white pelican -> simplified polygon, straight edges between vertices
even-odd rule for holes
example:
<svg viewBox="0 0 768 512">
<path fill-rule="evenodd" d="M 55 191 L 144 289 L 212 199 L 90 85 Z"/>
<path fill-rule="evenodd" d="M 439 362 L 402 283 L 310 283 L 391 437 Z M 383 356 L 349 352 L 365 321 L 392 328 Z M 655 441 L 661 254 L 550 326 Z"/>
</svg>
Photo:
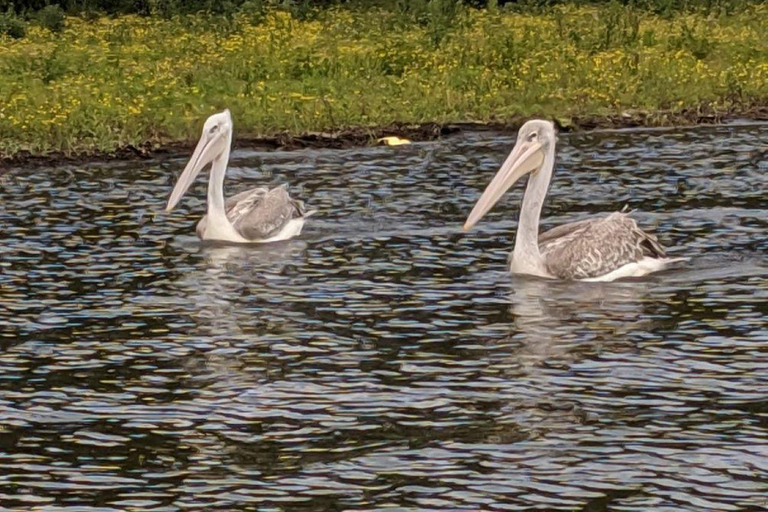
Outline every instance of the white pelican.
<svg viewBox="0 0 768 512">
<path fill-rule="evenodd" d="M 464 226 L 465 231 L 474 226 L 512 185 L 527 173 L 531 173 L 523 200 L 513 252 L 510 259 L 510 273 L 524 274 L 553 279 L 592 281 L 612 281 L 619 278 L 641 276 L 663 269 L 667 264 L 686 258 L 666 258 L 664 249 L 655 236 L 642 231 L 626 213 L 615 212 L 603 217 L 587 219 L 559 226 L 539 235 L 539 223 L 541 211 L 554 168 L 556 136 L 554 125 L 549 121 L 534 120 L 526 122 L 519 131 L 516 145 L 471 212 Z"/>
<path fill-rule="evenodd" d="M 212 163 L 208 186 L 207 199 L 207 214 L 197 224 L 196 232 L 200 239 L 236 243 L 266 243 L 290 239 L 300 234 L 306 218 L 316 212 L 306 211 L 301 201 L 291 199 L 285 187 L 281 186 L 273 189 L 256 188 L 237 194 L 224 202 L 223 183 L 231 148 L 233 125 L 230 113 L 228 109 L 211 116 L 205 122 L 200 140 L 172 192 L 165 211 L 172 210 L 203 168 Z"/>
</svg>

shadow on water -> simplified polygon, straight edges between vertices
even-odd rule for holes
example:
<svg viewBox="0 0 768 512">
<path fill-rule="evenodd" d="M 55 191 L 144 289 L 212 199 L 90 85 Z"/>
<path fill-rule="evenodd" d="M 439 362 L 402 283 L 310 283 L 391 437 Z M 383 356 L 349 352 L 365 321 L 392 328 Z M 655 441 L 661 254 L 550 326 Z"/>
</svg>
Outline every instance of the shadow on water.
<svg viewBox="0 0 768 512">
<path fill-rule="evenodd" d="M 290 182 L 292 192 L 319 210 L 299 240 L 258 247 L 200 245 L 193 228 L 204 208 L 204 183 L 197 183 L 172 216 L 160 213 L 182 161 L 121 163 L 44 170 L 10 169 L 1 174 L 3 242 L 0 252 L 0 509 L 79 510 L 360 510 L 393 506 L 411 510 L 756 511 L 767 508 L 768 482 L 768 328 L 763 305 L 768 299 L 766 164 L 754 157 L 768 134 L 763 124 L 674 131 L 627 131 L 562 135 L 554 181 L 544 213 L 544 227 L 629 205 L 641 225 L 655 231 L 673 255 L 691 256 L 690 262 L 646 279 L 613 283 L 561 283 L 506 275 L 506 257 L 512 246 L 522 188 L 515 188 L 473 233 L 461 233 L 463 219 L 513 143 L 510 137 L 483 133 L 402 147 L 271 153 L 236 151 L 226 185 L 231 193 L 250 186 Z"/>
</svg>

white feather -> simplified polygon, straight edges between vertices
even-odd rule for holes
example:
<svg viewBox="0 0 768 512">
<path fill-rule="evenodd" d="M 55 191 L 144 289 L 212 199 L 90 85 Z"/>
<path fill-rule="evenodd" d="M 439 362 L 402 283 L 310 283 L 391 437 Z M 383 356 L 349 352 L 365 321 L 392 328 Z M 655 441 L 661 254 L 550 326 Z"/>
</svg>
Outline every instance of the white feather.
<svg viewBox="0 0 768 512">
<path fill-rule="evenodd" d="M 300 235 L 305 221 L 306 216 L 303 217 L 292 219 L 286 223 L 282 230 L 272 237 L 266 239 L 256 240 L 251 240 L 250 243 L 267 243 L 287 240 Z"/>
<path fill-rule="evenodd" d="M 662 270 L 668 265 L 673 262 L 686 260 L 688 258 L 658 258 L 646 257 L 641 260 L 626 264 L 606 274 L 596 277 L 580 279 L 580 281 L 589 282 L 609 282 L 617 279 L 629 277 L 639 277 Z"/>
</svg>

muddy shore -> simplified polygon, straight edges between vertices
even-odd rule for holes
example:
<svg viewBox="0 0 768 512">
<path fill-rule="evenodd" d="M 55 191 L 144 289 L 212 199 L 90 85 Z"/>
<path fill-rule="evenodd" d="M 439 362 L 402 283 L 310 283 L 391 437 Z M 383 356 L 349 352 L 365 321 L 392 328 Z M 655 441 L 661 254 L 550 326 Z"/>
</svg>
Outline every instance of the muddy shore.
<svg viewBox="0 0 768 512">
<path fill-rule="evenodd" d="M 295 134 L 283 132 L 267 136 L 235 136 L 233 143 L 234 148 L 250 148 L 268 151 L 291 150 L 310 148 L 340 149 L 378 144 L 376 139 L 387 136 L 397 136 L 414 142 L 436 140 L 446 136 L 468 131 L 515 132 L 528 118 L 519 117 L 505 122 L 482 123 L 478 122 L 404 124 L 398 123 L 377 127 L 350 127 L 331 132 L 318 132 Z M 577 116 L 566 119 L 551 119 L 561 132 L 574 132 L 598 129 L 613 129 L 647 127 L 681 127 L 701 125 L 715 125 L 737 120 L 768 121 L 768 106 L 754 106 L 749 108 L 724 112 L 696 109 L 673 112 L 656 112 L 650 113 L 630 111 L 608 116 Z M 138 146 L 128 145 L 112 152 L 90 151 L 68 153 L 56 152 L 37 154 L 21 151 L 11 155 L 0 155 L 1 167 L 16 166 L 35 166 L 75 165 L 89 162 L 159 158 L 171 158 L 186 154 L 195 146 L 197 140 L 173 141 L 156 140 L 144 143 Z"/>
</svg>

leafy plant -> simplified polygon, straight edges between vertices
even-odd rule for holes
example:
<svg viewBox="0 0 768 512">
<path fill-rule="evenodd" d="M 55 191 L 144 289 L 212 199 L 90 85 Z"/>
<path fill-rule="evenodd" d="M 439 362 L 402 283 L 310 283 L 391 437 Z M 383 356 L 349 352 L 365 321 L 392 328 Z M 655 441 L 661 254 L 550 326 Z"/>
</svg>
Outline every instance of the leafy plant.
<svg viewBox="0 0 768 512">
<path fill-rule="evenodd" d="M 26 25 L 23 19 L 12 10 L 12 6 L 11 5 L 5 13 L 0 13 L 0 35 L 6 35 L 15 39 L 22 39 L 26 34 Z"/>
<path fill-rule="evenodd" d="M 704 59 L 711 53 L 714 44 L 707 38 L 705 34 L 699 35 L 697 28 L 687 22 L 681 23 L 679 35 L 673 37 L 670 41 L 672 48 L 686 50 L 690 52 L 695 57 L 700 60 Z"/>
<path fill-rule="evenodd" d="M 41 26 L 48 29 L 52 32 L 56 33 L 60 32 L 64 29 L 66 22 L 66 16 L 64 10 L 58 5 L 54 4 L 52 5 L 48 5 L 36 13 L 35 17 L 40 25 Z"/>
</svg>

